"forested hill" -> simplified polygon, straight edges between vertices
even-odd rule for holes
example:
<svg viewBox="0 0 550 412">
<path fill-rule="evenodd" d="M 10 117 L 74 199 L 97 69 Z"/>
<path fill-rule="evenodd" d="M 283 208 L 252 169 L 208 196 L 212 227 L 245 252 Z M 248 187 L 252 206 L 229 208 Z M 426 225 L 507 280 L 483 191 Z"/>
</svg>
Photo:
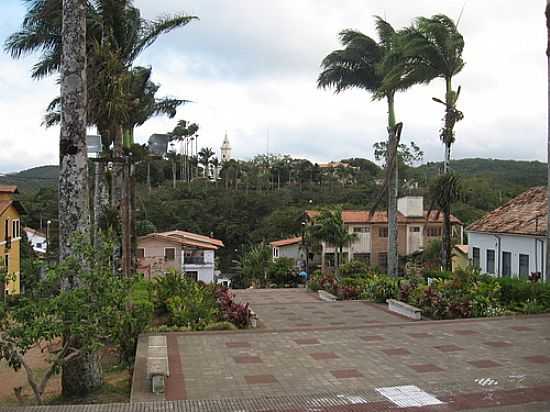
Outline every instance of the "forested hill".
<svg viewBox="0 0 550 412">
<path fill-rule="evenodd" d="M 541 185 L 545 185 L 547 177 L 547 167 L 546 163 L 535 161 L 522 161 L 473 158 L 469 159 L 461 159 L 451 161 L 450 168 L 459 175 L 470 177 L 483 177 L 491 180 L 500 187 L 502 186 L 523 188 Z M 443 165 L 439 162 L 430 162 L 416 168 L 416 172 L 425 175 L 431 175 L 436 173 Z"/>
<path fill-rule="evenodd" d="M 44 187 L 51 187 L 57 185 L 58 171 L 58 165 L 51 165 L 49 166 L 42 166 L 29 169 L 16 173 L 0 176 L 0 185 L 17 185 L 20 192 L 24 192 L 35 191 Z"/>
</svg>

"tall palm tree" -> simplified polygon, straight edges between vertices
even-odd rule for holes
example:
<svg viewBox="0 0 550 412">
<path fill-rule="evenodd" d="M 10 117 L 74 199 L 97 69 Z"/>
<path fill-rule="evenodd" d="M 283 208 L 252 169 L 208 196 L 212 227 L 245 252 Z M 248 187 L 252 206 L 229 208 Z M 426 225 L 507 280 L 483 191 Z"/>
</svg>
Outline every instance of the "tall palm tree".
<svg viewBox="0 0 550 412">
<path fill-rule="evenodd" d="M 453 91 L 452 78 L 461 71 L 465 64 L 462 57 L 465 42 L 454 21 L 445 15 L 435 15 L 430 18 L 422 17 L 417 18 L 413 26 L 406 28 L 401 32 L 404 44 L 403 51 L 405 57 L 402 61 L 404 66 L 387 77 L 387 85 L 399 82 L 403 84 L 428 83 L 437 78 L 445 80 L 445 96 L 444 101 L 435 97 L 433 100 L 444 105 L 445 109 L 444 125 L 439 136 L 445 147 L 443 174 L 449 173 L 449 166 L 451 147 L 455 140 L 454 125 L 463 119 L 463 113 L 457 109 L 457 102 L 460 95 L 460 87 Z M 443 227 L 442 238 L 442 265 L 447 270 L 451 270 L 452 266 L 451 257 L 451 249 L 450 216 L 452 201 L 448 199 L 444 203 L 447 207 L 442 211 L 445 223 Z M 449 189 L 444 192 L 448 194 L 453 191 Z"/>
<path fill-rule="evenodd" d="M 547 163 L 548 170 L 547 185 L 547 199 L 548 204 L 547 217 L 546 246 L 546 256 L 545 279 L 548 283 L 550 280 L 550 0 L 547 0 L 546 10 L 547 40 L 547 52 L 546 50 L 548 65 L 548 99 L 549 105 L 548 120 Z"/>
<path fill-rule="evenodd" d="M 86 133 L 87 120 L 86 67 L 87 62 L 86 45 L 86 23 L 85 0 L 67 0 L 63 2 L 62 17 L 61 40 L 60 50 L 63 56 L 63 63 L 60 68 L 61 80 L 61 99 L 63 107 L 60 136 L 59 213 L 59 259 L 63 260 L 72 254 L 71 237 L 76 233 L 89 234 L 89 218 L 88 179 Z M 103 383 L 98 354 L 92 351 L 82 351 L 84 352 L 64 365 L 62 377 L 63 391 L 65 395 L 91 391 Z M 78 336 L 65 336 L 65 340 L 72 341 L 71 345 L 78 347 Z M 78 286 L 77 278 L 78 274 L 74 274 L 74 283 L 65 285 L 70 288 Z"/>
<path fill-rule="evenodd" d="M 389 228 L 388 243 L 388 271 L 390 275 L 397 276 L 398 270 L 397 225 L 397 204 L 398 176 L 396 154 L 402 128 L 402 124 L 396 122 L 395 105 L 395 96 L 398 91 L 403 91 L 415 83 L 401 83 L 397 77 L 390 83 L 385 80 L 389 74 L 401 71 L 403 67 L 401 63 L 402 45 L 399 35 L 388 22 L 379 17 L 375 17 L 378 41 L 360 32 L 352 30 L 344 30 L 339 34 L 340 40 L 344 48 L 333 52 L 326 56 L 321 65 L 323 70 L 318 79 L 318 88 L 334 88 L 337 94 L 351 88 L 358 88 L 371 92 L 373 100 L 386 100 L 388 108 L 388 145 L 390 149 L 386 161 L 386 176 L 384 190 L 388 196 L 388 224 Z"/>
<path fill-rule="evenodd" d="M 197 17 L 182 14 L 164 17 L 153 21 L 141 18 L 139 9 L 133 6 L 132 0 L 89 0 L 85 4 L 87 34 L 85 38 L 88 58 L 88 123 L 97 127 L 106 148 L 114 141 L 113 156 L 118 159 L 124 158 L 124 147 L 130 149 L 133 139 L 133 129 L 155 114 L 164 113 L 174 116 L 176 107 L 185 101 L 175 99 L 153 100 L 158 87 L 150 81 L 150 69 L 132 67 L 136 58 L 163 34 L 186 25 Z M 40 53 L 39 62 L 33 67 L 32 76 L 38 79 L 58 72 L 61 62 L 61 19 L 62 2 L 58 0 L 28 0 L 29 7 L 20 30 L 9 37 L 4 44 L 6 49 L 15 59 L 31 53 Z M 122 200 L 132 198 L 127 182 L 132 179 L 131 166 L 128 162 L 114 161 L 112 175 L 111 208 L 117 211 L 125 239 L 129 237 L 132 230 L 124 216 L 128 205 Z M 127 259 L 122 259 L 123 272 L 129 272 L 127 248 L 122 247 Z M 55 111 L 47 122 L 55 121 L 56 100 L 49 107 Z"/>
<path fill-rule="evenodd" d="M 198 154 L 199 158 L 199 163 L 204 166 L 204 177 L 208 177 L 209 166 L 210 164 L 210 160 L 214 155 L 215 154 L 212 148 L 205 147 L 200 150 Z"/>
</svg>

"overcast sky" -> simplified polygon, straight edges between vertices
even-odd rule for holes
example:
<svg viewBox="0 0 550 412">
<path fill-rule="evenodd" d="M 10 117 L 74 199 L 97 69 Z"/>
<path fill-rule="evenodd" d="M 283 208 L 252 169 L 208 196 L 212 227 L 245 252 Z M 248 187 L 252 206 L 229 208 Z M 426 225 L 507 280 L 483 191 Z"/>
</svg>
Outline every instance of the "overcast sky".
<svg viewBox="0 0 550 412">
<path fill-rule="evenodd" d="M 139 58 L 138 64 L 153 66 L 154 80 L 162 85 L 159 94 L 184 98 L 195 102 L 180 109 L 176 119 L 155 118 L 136 131 L 137 140 L 144 143 L 151 133 L 171 131 L 177 119 L 188 119 L 200 124 L 199 145 L 212 147 L 217 153 L 227 130 L 235 158 L 246 159 L 267 151 L 324 161 L 353 157 L 373 158 L 372 144 L 385 138 L 386 108 L 384 102 L 372 102 L 365 91 L 351 91 L 338 95 L 315 88 L 321 59 L 339 46 L 336 33 L 345 28 L 354 28 L 373 36 L 373 15 L 382 15 L 397 28 L 409 24 L 415 16 L 444 13 L 456 19 L 465 3 L 460 28 L 466 42 L 464 57 L 467 64 L 454 83 L 462 86 L 460 106 L 466 117 L 456 128 L 457 140 L 453 148 L 453 158 L 482 157 L 544 161 L 546 149 L 546 77 L 544 0 L 488 0 L 321 0 L 135 0 L 145 18 L 154 18 L 162 14 L 181 12 L 199 16 L 200 20 L 164 37 Z M 41 128 L 45 106 L 59 92 L 54 78 L 38 81 L 30 79 L 30 68 L 37 59 L 33 56 L 17 61 L 0 51 L 0 172 L 10 172 L 40 165 L 58 163 L 58 130 Z M 426 161 L 440 160 L 443 152 L 438 136 L 443 108 L 431 100 L 432 96 L 444 97 L 444 83 L 439 79 L 428 86 L 416 87 L 396 98 L 397 118 L 404 122 L 404 141 L 414 140 L 424 151 Z M 25 10 L 23 0 L 1 0 L 0 5 L 0 38 L 3 42 L 21 23 Z"/>
</svg>

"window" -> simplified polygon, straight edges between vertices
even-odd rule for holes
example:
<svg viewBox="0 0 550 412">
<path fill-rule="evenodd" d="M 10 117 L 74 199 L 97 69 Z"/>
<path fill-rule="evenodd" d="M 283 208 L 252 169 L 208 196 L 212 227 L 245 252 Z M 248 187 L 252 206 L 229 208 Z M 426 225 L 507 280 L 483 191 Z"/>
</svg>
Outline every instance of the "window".
<svg viewBox="0 0 550 412">
<path fill-rule="evenodd" d="M 186 273 L 185 271 L 185 276 L 192 279 L 196 281 L 198 281 L 198 272 L 196 271 L 187 271 Z"/>
<path fill-rule="evenodd" d="M 4 223 L 4 238 L 7 239 L 9 238 L 9 221 L 7 218 Z"/>
<path fill-rule="evenodd" d="M 139 259 L 143 259 L 145 256 L 145 252 L 144 248 L 137 248 L 137 258 Z"/>
<path fill-rule="evenodd" d="M 420 227 L 418 226 L 413 226 L 409 227 L 409 232 L 414 233 L 419 233 L 420 231 Z"/>
<path fill-rule="evenodd" d="M 388 261 L 387 253 L 383 252 L 385 253 L 379 253 L 378 256 L 378 264 L 380 268 L 381 269 L 385 270 L 387 267 L 387 259 Z"/>
<path fill-rule="evenodd" d="M 492 274 L 496 273 L 495 272 L 495 251 L 493 250 L 488 249 L 486 253 L 486 269 L 487 273 Z"/>
<path fill-rule="evenodd" d="M 165 248 L 164 251 L 164 256 L 166 261 L 174 261 L 175 259 L 175 248 Z"/>
<path fill-rule="evenodd" d="M 273 250 L 273 254 L 272 254 L 274 258 L 278 258 L 279 256 L 279 249 L 278 247 L 274 247 Z"/>
<path fill-rule="evenodd" d="M 36 243 L 36 248 L 41 249 L 42 247 L 42 243 L 38 242 L 40 243 Z"/>
<path fill-rule="evenodd" d="M 325 253 L 325 265 L 328 267 L 334 267 L 335 265 L 335 254 L 333 253 Z"/>
<path fill-rule="evenodd" d="M 519 254 L 519 277 L 522 278 L 528 278 L 529 274 L 529 255 L 521 254 Z"/>
<path fill-rule="evenodd" d="M 366 263 L 368 265 L 370 265 L 370 253 L 356 253 L 353 255 L 353 259 L 359 261 Z"/>
<path fill-rule="evenodd" d="M 442 233 L 442 231 L 441 227 L 428 227 L 427 230 L 427 236 L 430 237 L 441 237 Z"/>
<path fill-rule="evenodd" d="M 13 220 L 12 223 L 12 237 L 14 238 L 18 238 L 20 235 L 20 221 L 18 220 Z"/>
<path fill-rule="evenodd" d="M 368 233 L 370 232 L 370 228 L 367 226 L 363 226 L 359 227 L 354 227 L 353 230 L 354 233 Z"/>
<path fill-rule="evenodd" d="M 502 252 L 502 276 L 505 277 L 510 277 L 512 272 L 511 265 L 511 252 Z"/>
<path fill-rule="evenodd" d="M 473 247 L 472 252 L 472 263 L 474 267 L 475 268 L 480 269 L 480 249 L 476 247 Z"/>
<path fill-rule="evenodd" d="M 388 236 L 388 228 L 386 227 L 380 227 L 378 233 L 379 237 L 382 238 L 387 238 Z"/>
</svg>

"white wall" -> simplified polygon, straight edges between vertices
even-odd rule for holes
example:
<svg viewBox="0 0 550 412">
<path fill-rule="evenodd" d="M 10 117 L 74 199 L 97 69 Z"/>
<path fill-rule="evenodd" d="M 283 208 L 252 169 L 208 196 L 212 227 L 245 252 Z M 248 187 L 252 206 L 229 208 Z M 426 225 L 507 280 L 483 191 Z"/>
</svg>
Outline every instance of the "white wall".
<svg viewBox="0 0 550 412">
<path fill-rule="evenodd" d="M 205 263 L 201 265 L 199 264 L 183 264 L 183 272 L 197 272 L 198 280 L 206 283 L 210 283 L 214 282 L 215 256 L 215 252 L 212 250 L 204 250 L 204 259 Z"/>
<path fill-rule="evenodd" d="M 512 277 L 517 277 L 519 272 L 519 254 L 529 255 L 529 273 L 536 272 L 544 272 L 544 254 L 546 250 L 541 238 L 528 236 L 510 235 L 495 235 L 483 233 L 468 232 L 469 254 L 468 256 L 471 262 L 473 259 L 473 248 L 476 247 L 480 249 L 480 267 L 482 272 L 486 274 L 487 266 L 486 256 L 488 248 L 495 251 L 495 271 L 498 277 L 502 272 L 502 252 L 511 252 L 511 259 Z M 499 237 L 500 239 L 500 254 L 499 251 Z"/>
<path fill-rule="evenodd" d="M 32 245 L 34 251 L 40 253 L 46 253 L 47 245 L 45 236 L 42 236 L 34 232 L 26 231 L 25 231 L 28 239 L 29 241 Z M 40 244 L 40 247 L 37 246 Z"/>
</svg>

